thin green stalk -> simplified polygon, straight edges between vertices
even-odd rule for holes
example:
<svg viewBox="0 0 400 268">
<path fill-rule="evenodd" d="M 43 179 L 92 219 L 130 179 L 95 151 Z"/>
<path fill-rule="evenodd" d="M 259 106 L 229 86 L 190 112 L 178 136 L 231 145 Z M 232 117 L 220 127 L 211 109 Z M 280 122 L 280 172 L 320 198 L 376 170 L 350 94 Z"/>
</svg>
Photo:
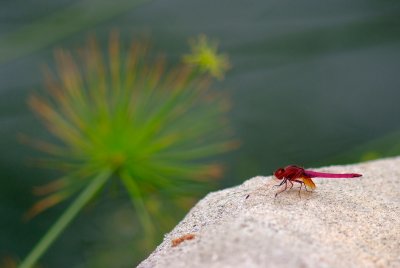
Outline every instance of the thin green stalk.
<svg viewBox="0 0 400 268">
<path fill-rule="evenodd" d="M 145 230 L 146 235 L 151 236 L 145 241 L 153 241 L 154 232 L 155 232 L 153 224 L 143 201 L 143 197 L 141 195 L 140 190 L 138 186 L 129 174 L 125 172 L 121 172 L 120 176 L 122 181 L 126 188 L 128 192 L 132 202 L 135 208 L 140 221 L 142 225 Z"/>
<path fill-rule="evenodd" d="M 76 216 L 79 212 L 105 183 L 111 175 L 111 173 L 109 170 L 105 170 L 97 175 L 90 183 L 67 209 L 55 223 L 42 238 L 25 259 L 19 266 L 19 268 L 29 268 L 33 267 L 38 260 L 45 252 L 48 248 L 61 233 Z"/>
</svg>

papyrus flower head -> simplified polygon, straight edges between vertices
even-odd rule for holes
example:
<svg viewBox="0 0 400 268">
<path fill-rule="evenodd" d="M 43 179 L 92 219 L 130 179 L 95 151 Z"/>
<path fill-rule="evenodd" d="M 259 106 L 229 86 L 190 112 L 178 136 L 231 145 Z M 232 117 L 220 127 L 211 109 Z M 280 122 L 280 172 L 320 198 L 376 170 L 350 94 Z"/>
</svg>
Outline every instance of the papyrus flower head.
<svg viewBox="0 0 400 268">
<path fill-rule="evenodd" d="M 230 64 L 227 56 L 223 54 L 217 54 L 218 46 L 216 42 L 208 40 L 207 36 L 201 34 L 198 38 L 191 40 L 190 44 L 191 46 L 191 53 L 183 56 L 184 62 L 199 69 L 200 72 L 207 73 L 216 78 L 221 79 L 223 78 L 226 71 L 230 68 Z"/>
</svg>

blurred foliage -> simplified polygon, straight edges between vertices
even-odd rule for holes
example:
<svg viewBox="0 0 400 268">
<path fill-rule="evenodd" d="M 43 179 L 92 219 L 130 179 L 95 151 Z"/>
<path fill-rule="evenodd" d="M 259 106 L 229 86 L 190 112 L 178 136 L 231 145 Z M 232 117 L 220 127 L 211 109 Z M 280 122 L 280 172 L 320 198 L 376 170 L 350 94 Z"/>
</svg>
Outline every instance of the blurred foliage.
<svg viewBox="0 0 400 268">
<path fill-rule="evenodd" d="M 3 257 L 0 263 L 0 267 L 5 268 L 16 268 L 17 266 L 17 262 L 12 258 L 8 256 L 4 257 Z"/>
<path fill-rule="evenodd" d="M 45 47 L 67 36 L 85 29 L 118 15 L 146 1 L 147 0 L 126 0 L 120 1 L 116 4 L 109 1 L 101 0 L 85 0 L 74 2 L 63 8 L 46 16 L 41 17 L 16 31 L 10 33 L 6 35 L 0 44 L 0 63 L 6 62 L 15 58 L 23 56 Z M 90 10 L 95 5 L 95 11 L 90 14 Z"/>
<path fill-rule="evenodd" d="M 200 46 L 208 52 L 207 57 L 215 64 L 207 66 L 194 62 L 189 66 L 182 64 L 176 67 L 166 65 L 163 57 L 150 54 L 148 42 L 133 42 L 125 53 L 120 43 L 118 32 L 113 32 L 110 36 L 107 54 L 103 52 L 94 37 L 89 38 L 87 46 L 75 53 L 60 49 L 55 53 L 57 69 L 55 73 L 45 67 L 45 78 L 48 94 L 34 95 L 29 100 L 30 105 L 56 140 L 52 141 L 36 140 L 22 137 L 48 156 L 36 162 L 42 166 L 58 170 L 66 174 L 58 179 L 35 189 L 35 194 L 46 196 L 34 205 L 26 216 L 30 218 L 78 193 L 74 200 L 19 267 L 31 267 L 82 209 L 111 179 L 120 181 L 130 197 L 145 234 L 140 246 L 150 250 L 159 231 L 154 223 L 166 222 L 170 227 L 174 221 L 166 211 L 178 208 L 167 204 L 192 204 L 190 198 L 199 194 L 200 187 L 209 187 L 211 182 L 222 175 L 222 165 L 208 161 L 211 157 L 232 149 L 238 144 L 229 138 L 231 134 L 228 122 L 224 115 L 230 106 L 227 96 L 209 89 L 212 76 L 222 77 L 228 63 L 226 56 L 218 56 L 216 43 L 210 45 L 204 35 L 199 40 Z M 187 57 L 197 57 L 197 50 Z"/>
</svg>

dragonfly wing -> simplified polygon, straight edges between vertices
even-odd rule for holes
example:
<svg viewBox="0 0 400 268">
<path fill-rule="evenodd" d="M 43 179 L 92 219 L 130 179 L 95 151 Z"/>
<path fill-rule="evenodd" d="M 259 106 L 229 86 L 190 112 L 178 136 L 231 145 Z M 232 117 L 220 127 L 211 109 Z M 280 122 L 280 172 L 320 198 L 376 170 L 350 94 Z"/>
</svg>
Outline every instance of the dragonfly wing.
<svg viewBox="0 0 400 268">
<path fill-rule="evenodd" d="M 313 182 L 311 178 L 307 177 L 303 177 L 302 180 L 306 187 L 312 190 L 314 190 L 316 187 L 315 183 Z"/>
</svg>

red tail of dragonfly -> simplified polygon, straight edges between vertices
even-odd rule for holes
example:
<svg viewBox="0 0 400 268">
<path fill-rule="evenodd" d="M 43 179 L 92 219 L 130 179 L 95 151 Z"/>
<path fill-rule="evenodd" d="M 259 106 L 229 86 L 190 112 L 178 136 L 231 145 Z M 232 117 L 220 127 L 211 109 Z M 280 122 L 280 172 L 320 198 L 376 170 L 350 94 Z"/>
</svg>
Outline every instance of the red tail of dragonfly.
<svg viewBox="0 0 400 268">
<path fill-rule="evenodd" d="M 291 165 L 284 168 L 280 168 L 275 171 L 274 176 L 278 179 L 283 181 L 277 185 L 279 187 L 284 185 L 284 187 L 275 194 L 275 198 L 279 194 L 287 190 L 288 190 L 288 184 L 290 189 L 293 187 L 294 183 L 299 183 L 300 187 L 299 194 L 304 185 L 305 191 L 310 191 L 307 189 L 315 190 L 316 186 L 312 179 L 316 177 L 325 178 L 353 178 L 362 176 L 361 174 L 351 173 L 340 174 L 332 173 L 314 172 L 316 171 L 306 170 L 300 167 L 293 165 Z"/>
</svg>

